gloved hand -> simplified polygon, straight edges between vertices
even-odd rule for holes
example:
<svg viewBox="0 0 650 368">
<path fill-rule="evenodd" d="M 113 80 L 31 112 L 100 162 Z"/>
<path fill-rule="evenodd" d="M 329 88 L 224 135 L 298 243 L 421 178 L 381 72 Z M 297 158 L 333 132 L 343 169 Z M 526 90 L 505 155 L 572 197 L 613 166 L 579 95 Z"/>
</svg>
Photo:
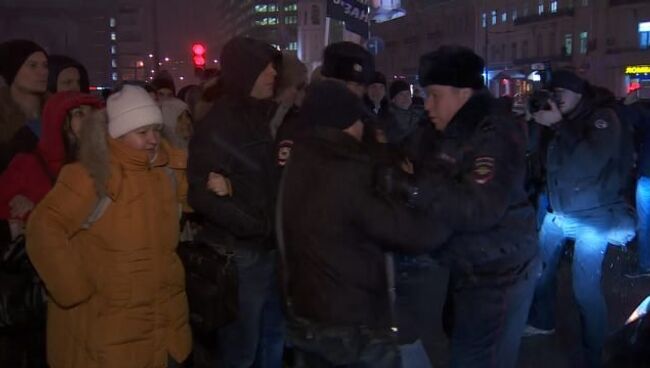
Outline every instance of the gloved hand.
<svg viewBox="0 0 650 368">
<path fill-rule="evenodd" d="M 410 207 L 416 207 L 419 196 L 420 190 L 416 183 L 415 178 L 399 168 L 392 166 L 381 165 L 375 168 L 374 183 L 375 181 L 375 189 L 381 196 L 394 199 L 405 204 Z"/>
</svg>

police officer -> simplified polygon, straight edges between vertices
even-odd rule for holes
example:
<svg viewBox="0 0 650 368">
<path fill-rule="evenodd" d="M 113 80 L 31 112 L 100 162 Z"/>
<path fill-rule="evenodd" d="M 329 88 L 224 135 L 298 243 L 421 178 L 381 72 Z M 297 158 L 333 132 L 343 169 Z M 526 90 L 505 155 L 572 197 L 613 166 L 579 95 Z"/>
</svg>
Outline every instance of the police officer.
<svg viewBox="0 0 650 368">
<path fill-rule="evenodd" d="M 540 247 L 545 268 L 536 290 L 526 334 L 553 334 L 555 326 L 555 314 L 556 274 L 566 238 L 575 240 L 572 269 L 574 294 L 581 315 L 585 366 L 600 367 L 607 318 L 606 305 L 601 288 L 602 265 L 609 243 L 624 244 L 634 235 L 633 219 L 624 200 L 624 191 L 631 164 L 629 149 L 632 143 L 614 109 L 615 101 L 612 94 L 607 91 L 590 86 L 586 81 L 569 71 L 559 70 L 551 75 L 550 88 L 555 95 L 556 102 L 552 99 L 548 101 L 548 107 L 532 114 L 537 123 L 550 127 L 554 133 L 546 152 L 547 191 L 549 206 L 539 236 Z"/>
<path fill-rule="evenodd" d="M 431 210 L 431 223 L 441 220 L 436 217 L 442 213 L 453 231 L 450 240 L 433 255 L 450 268 L 449 301 L 451 312 L 451 367 L 515 367 L 518 350 L 539 270 L 538 251 L 535 236 L 535 215 L 524 189 L 526 137 L 524 128 L 511 113 L 495 100 L 484 87 L 483 77 L 484 61 L 471 50 L 456 46 L 443 46 L 436 51 L 423 55 L 420 61 L 419 78 L 428 95 L 425 106 L 430 121 L 439 134 L 425 136 L 424 146 L 434 147 L 424 154 L 415 170 L 421 191 L 417 203 Z"/>
</svg>

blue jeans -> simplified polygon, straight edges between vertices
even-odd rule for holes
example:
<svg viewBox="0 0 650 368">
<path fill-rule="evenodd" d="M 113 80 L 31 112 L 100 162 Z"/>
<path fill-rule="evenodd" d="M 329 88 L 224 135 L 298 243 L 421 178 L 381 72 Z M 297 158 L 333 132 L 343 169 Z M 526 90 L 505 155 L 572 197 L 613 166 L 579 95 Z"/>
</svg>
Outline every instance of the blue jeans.
<svg viewBox="0 0 650 368">
<path fill-rule="evenodd" d="M 237 320 L 219 329 L 218 334 L 218 359 L 220 368 L 282 368 L 282 358 L 284 346 L 285 326 L 280 290 L 280 286 L 277 275 L 277 251 L 271 251 L 263 252 L 237 248 L 235 258 L 237 266 L 239 279 L 239 314 Z"/>
<path fill-rule="evenodd" d="M 525 326 L 533 295 L 535 285 L 540 273 L 540 260 L 534 259 L 521 277 L 512 284 L 495 287 L 483 287 L 467 289 L 452 290 L 448 297 L 452 297 L 453 313 L 453 327 L 451 339 L 451 368 L 512 368 L 516 367 L 520 342 Z M 452 280 L 450 287 L 454 285 Z"/>
<path fill-rule="evenodd" d="M 638 236 L 639 268 L 643 270 L 650 270 L 650 177 L 640 177 L 637 182 L 636 193 L 636 203 L 638 226 Z"/>
<path fill-rule="evenodd" d="M 558 215 L 550 213 L 546 215 L 539 235 L 542 258 L 545 268 L 537 285 L 529 317 L 529 324 L 535 327 L 548 330 L 555 329 L 555 305 L 557 285 L 556 274 L 564 249 L 565 241 L 570 238 L 575 240 L 572 268 L 572 284 L 582 323 L 582 343 L 587 365 L 591 367 L 600 367 L 607 325 L 607 307 L 601 288 L 602 266 L 607 250 L 612 225 L 618 223 L 621 216 L 625 216 L 619 208 L 599 210 L 579 217 Z"/>
</svg>

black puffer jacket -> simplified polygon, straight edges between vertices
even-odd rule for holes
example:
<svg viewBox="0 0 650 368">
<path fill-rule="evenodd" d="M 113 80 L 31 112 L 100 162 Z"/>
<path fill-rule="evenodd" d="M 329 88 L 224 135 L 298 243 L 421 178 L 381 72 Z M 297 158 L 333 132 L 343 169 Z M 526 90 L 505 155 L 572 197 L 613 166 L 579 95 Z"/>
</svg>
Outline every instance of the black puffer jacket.
<svg viewBox="0 0 650 368">
<path fill-rule="evenodd" d="M 388 287 L 386 274 L 385 251 L 396 250 L 413 253 L 430 251 L 441 244 L 449 235 L 448 228 L 442 219 L 430 223 L 427 217 L 396 203 L 373 195 L 373 158 L 364 146 L 342 131 L 321 126 L 295 144 L 290 162 L 285 168 L 283 219 L 289 283 L 288 290 L 296 314 L 318 323 L 338 326 L 345 325 L 376 327 L 388 327 L 390 323 Z"/>
<path fill-rule="evenodd" d="M 465 287 L 497 285 L 512 282 L 537 256 L 537 246 L 534 210 L 528 201 L 524 188 L 526 139 L 524 127 L 509 112 L 500 110 L 494 99 L 485 92 L 481 92 L 470 99 L 456 115 L 441 136 L 429 135 L 431 149 L 421 163 L 420 172 L 416 171 L 433 216 L 443 214 L 453 230 L 453 235 L 447 244 L 434 255 L 450 266 L 453 277 Z"/>
<path fill-rule="evenodd" d="M 189 184 L 188 200 L 193 209 L 204 217 L 203 230 L 199 238 L 211 243 L 228 244 L 258 248 L 268 248 L 274 245 L 271 234 L 278 178 L 278 172 L 275 157 L 275 146 L 269 127 L 274 108 L 273 102 L 252 99 L 249 95 L 258 76 L 270 62 L 276 62 L 280 56 L 279 52 L 267 44 L 247 38 L 237 38 L 225 46 L 222 55 L 222 94 L 218 97 L 209 113 L 196 126 L 195 133 L 189 145 L 188 178 Z M 230 179 L 234 192 L 233 197 L 219 197 L 206 189 L 209 172 L 221 173 Z"/>
</svg>

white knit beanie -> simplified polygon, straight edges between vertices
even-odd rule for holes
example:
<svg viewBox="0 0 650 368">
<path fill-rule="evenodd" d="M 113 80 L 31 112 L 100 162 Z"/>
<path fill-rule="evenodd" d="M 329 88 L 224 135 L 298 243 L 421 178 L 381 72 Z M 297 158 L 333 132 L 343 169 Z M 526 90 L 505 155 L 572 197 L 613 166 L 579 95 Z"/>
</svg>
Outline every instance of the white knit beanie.
<svg viewBox="0 0 650 368">
<path fill-rule="evenodd" d="M 131 85 L 124 85 L 121 90 L 110 96 L 107 101 L 108 126 L 109 134 L 114 138 L 118 138 L 132 131 L 145 126 L 156 124 L 162 124 L 163 120 L 160 108 L 147 92 L 143 88 Z"/>
</svg>

